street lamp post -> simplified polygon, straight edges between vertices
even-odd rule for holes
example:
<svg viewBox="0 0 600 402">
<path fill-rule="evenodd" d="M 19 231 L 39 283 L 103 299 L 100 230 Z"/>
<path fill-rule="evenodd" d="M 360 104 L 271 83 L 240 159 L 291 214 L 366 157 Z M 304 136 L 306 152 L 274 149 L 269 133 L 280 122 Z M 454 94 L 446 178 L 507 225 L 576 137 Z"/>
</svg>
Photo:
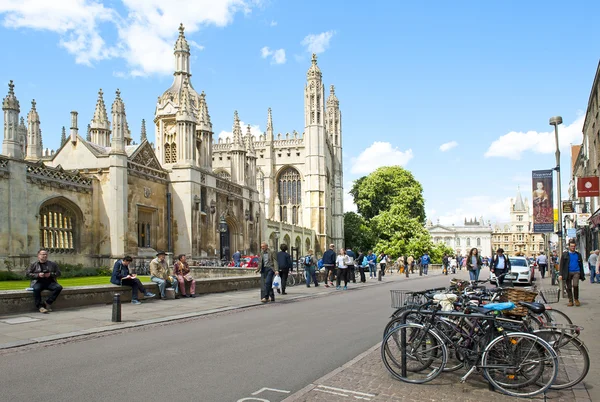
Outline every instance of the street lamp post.
<svg viewBox="0 0 600 402">
<path fill-rule="evenodd" d="M 557 173 L 558 213 L 558 254 L 560 260 L 563 250 L 563 241 L 564 233 L 563 235 L 562 214 L 562 199 L 561 186 L 560 163 L 560 152 L 559 148 L 558 127 L 563 121 L 561 116 L 554 116 L 549 119 L 549 124 L 554 126 L 555 136 L 556 150 L 555 154 L 556 158 L 556 167 L 555 169 Z"/>
</svg>

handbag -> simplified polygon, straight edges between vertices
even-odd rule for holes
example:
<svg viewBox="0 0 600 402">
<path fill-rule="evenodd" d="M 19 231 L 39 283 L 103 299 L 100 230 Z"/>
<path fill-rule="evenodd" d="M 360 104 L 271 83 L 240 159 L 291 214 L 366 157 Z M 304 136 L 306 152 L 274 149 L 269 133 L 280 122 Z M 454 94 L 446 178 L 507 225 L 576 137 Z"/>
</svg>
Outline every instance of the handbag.
<svg viewBox="0 0 600 402">
<path fill-rule="evenodd" d="M 187 274 L 183 276 L 185 281 L 186 281 L 190 282 L 194 280 L 194 279 L 191 273 L 187 273 Z"/>
</svg>

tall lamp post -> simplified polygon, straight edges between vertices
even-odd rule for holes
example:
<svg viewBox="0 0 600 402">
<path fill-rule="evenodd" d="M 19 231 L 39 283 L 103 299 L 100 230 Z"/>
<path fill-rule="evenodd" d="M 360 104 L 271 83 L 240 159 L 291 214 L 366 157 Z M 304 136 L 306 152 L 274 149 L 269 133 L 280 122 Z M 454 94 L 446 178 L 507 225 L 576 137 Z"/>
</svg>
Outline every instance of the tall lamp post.
<svg viewBox="0 0 600 402">
<path fill-rule="evenodd" d="M 555 151 L 556 161 L 556 165 L 555 169 L 557 173 L 558 213 L 558 256 L 560 260 L 563 250 L 563 241 L 564 233 L 563 235 L 562 214 L 562 199 L 561 186 L 560 163 L 560 152 L 559 148 L 558 127 L 563 121 L 561 116 L 554 116 L 549 119 L 549 124 L 554 126 L 556 147 L 556 153 Z"/>
</svg>

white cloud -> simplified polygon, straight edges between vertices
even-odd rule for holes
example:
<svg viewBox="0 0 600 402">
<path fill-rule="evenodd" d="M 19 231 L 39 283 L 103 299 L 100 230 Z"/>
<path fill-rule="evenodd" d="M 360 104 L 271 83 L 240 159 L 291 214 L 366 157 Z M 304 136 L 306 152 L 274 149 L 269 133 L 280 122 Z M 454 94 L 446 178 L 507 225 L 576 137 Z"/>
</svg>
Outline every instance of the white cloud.
<svg viewBox="0 0 600 402">
<path fill-rule="evenodd" d="M 104 5 L 97 0 L 63 0 L 57 1 L 35 0 L 2 0 L 0 4 L 0 13 L 4 18 L 2 22 L 4 26 L 12 28 L 27 28 L 55 32 L 60 36 L 59 44 L 75 57 L 76 63 L 90 65 L 99 60 L 119 57 L 126 60 L 132 76 L 172 73 L 173 45 L 178 34 L 177 29 L 181 21 L 185 26 L 187 36 L 208 25 L 223 27 L 229 25 L 237 13 L 249 14 L 254 7 L 260 4 L 261 0 L 180 0 L 166 4 L 163 0 L 121 0 L 126 12 L 120 13 L 109 5 Z M 199 50 L 202 46 L 188 38 L 189 44 Z M 107 43 L 108 39 L 116 36 L 116 40 L 111 39 L 112 43 Z"/>
<path fill-rule="evenodd" d="M 315 54 L 323 53 L 329 46 L 329 42 L 335 33 L 334 29 L 330 31 L 325 32 L 318 34 L 309 34 L 302 40 L 301 45 L 305 46 L 307 50 L 311 53 L 317 53 Z"/>
<path fill-rule="evenodd" d="M 470 197 L 459 197 L 457 201 L 461 207 L 438 215 L 434 209 L 427 217 L 435 224 L 439 218 L 439 223 L 443 225 L 463 225 L 465 217 L 468 220 L 474 218 L 480 219 L 481 216 L 486 223 L 490 221 L 492 225 L 498 222 L 504 222 L 510 219 L 509 213 L 510 209 L 510 198 L 499 199 L 494 196 L 474 196 Z"/>
<path fill-rule="evenodd" d="M 270 26 L 273 27 L 277 26 L 278 25 L 277 21 L 274 21 L 274 20 L 270 22 Z"/>
<path fill-rule="evenodd" d="M 443 144 L 439 147 L 440 151 L 445 152 L 450 150 L 458 145 L 459 144 L 455 141 L 451 141 Z"/>
<path fill-rule="evenodd" d="M 266 58 L 271 57 L 271 64 L 284 64 L 286 61 L 286 57 L 285 50 L 283 49 L 271 50 L 269 47 L 265 46 L 266 47 L 261 48 L 261 56 L 262 58 Z"/>
<path fill-rule="evenodd" d="M 388 142 L 375 142 L 366 149 L 356 158 L 351 158 L 351 173 L 356 174 L 367 174 L 375 170 L 380 167 L 396 165 L 405 166 L 413 157 L 413 153 L 411 149 L 404 151 L 402 151 L 394 147 Z"/>
<path fill-rule="evenodd" d="M 556 151 L 555 134 L 552 126 L 550 131 L 544 132 L 529 131 L 527 132 L 518 132 L 512 131 L 502 136 L 493 142 L 485 154 L 485 157 L 503 157 L 516 160 L 520 159 L 522 154 L 528 152 L 532 152 L 538 154 L 552 154 Z M 571 145 L 581 144 L 582 140 L 582 129 L 585 116 L 582 115 L 569 125 L 561 125 L 558 127 L 559 137 L 559 143 L 561 150 L 569 150 Z"/>
<path fill-rule="evenodd" d="M 263 134 L 263 131 L 261 130 L 259 125 L 250 125 L 251 130 L 251 134 L 256 138 L 254 139 L 258 139 L 259 136 Z M 233 135 L 232 131 L 229 131 L 223 130 L 218 134 L 218 139 L 222 139 L 224 142 L 228 137 L 231 141 Z M 245 136 L 247 132 L 247 124 L 242 121 L 240 121 L 240 125 L 242 130 L 242 135 Z"/>
</svg>

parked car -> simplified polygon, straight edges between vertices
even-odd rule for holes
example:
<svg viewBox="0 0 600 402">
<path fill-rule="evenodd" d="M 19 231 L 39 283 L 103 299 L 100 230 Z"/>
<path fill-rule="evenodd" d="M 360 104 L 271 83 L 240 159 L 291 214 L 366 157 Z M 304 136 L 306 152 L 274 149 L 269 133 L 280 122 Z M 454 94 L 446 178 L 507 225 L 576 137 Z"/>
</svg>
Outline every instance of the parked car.
<svg viewBox="0 0 600 402">
<path fill-rule="evenodd" d="M 531 285 L 535 278 L 535 274 L 534 267 L 530 263 L 528 259 L 524 257 L 509 257 L 511 265 L 511 270 L 507 273 L 505 277 L 505 281 L 511 281 L 516 284 L 517 283 L 521 283 Z M 497 280 L 496 275 L 490 271 L 490 282 L 496 284 Z"/>
</svg>

